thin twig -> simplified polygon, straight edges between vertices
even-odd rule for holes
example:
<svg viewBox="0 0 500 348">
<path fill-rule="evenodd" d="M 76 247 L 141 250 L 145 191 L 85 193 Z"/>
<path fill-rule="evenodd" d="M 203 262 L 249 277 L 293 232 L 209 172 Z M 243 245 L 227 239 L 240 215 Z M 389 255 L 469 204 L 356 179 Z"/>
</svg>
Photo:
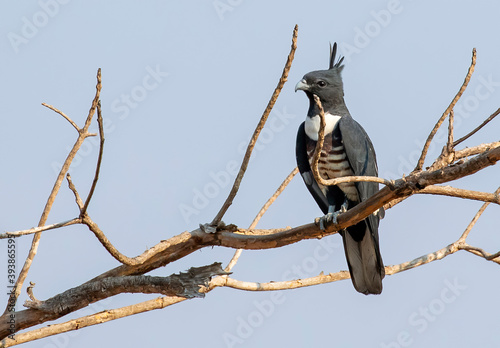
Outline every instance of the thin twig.
<svg viewBox="0 0 500 348">
<path fill-rule="evenodd" d="M 348 271 L 339 271 L 339 272 L 327 274 L 322 274 L 312 277 L 293 280 L 272 282 L 265 283 L 242 281 L 228 277 L 225 282 L 219 278 L 215 278 L 210 282 L 217 287 L 228 287 L 239 290 L 250 291 L 272 291 L 287 290 L 311 286 L 333 282 L 351 278 Z"/>
<path fill-rule="evenodd" d="M 464 150 L 459 150 L 455 152 L 455 160 L 458 160 L 467 157 L 480 154 L 493 148 L 499 147 L 500 145 L 500 141 L 496 141 L 498 142 L 487 143 L 472 147 L 463 149 Z"/>
<path fill-rule="evenodd" d="M 55 335 L 107 322 L 121 318 L 166 307 L 186 300 L 186 298 L 174 296 L 170 297 L 163 296 L 154 299 L 131 305 L 111 310 L 106 310 L 93 314 L 70 320 L 66 322 L 53 324 L 34 330 L 21 333 L 15 335 L 15 340 L 5 339 L 2 343 L 2 347 L 9 347 L 28 342 Z"/>
<path fill-rule="evenodd" d="M 87 209 L 94 192 L 97 182 L 99 178 L 100 169 L 102 161 L 104 142 L 105 142 L 103 125 L 103 121 L 101 111 L 101 105 L 100 100 L 97 105 L 97 120 L 99 128 L 100 144 L 98 157 L 95 174 L 90 191 L 83 207 L 81 210 L 81 214 L 86 214 Z"/>
<path fill-rule="evenodd" d="M 462 95 L 466 88 L 469 82 L 475 66 L 476 62 L 476 49 L 474 48 L 472 52 L 472 59 L 471 64 L 468 70 L 467 74 L 461 87 L 457 93 L 432 130 L 427 139 L 422 150 L 421 155 L 413 172 L 416 172 L 421 170 L 423 166 L 430 144 L 434 136 L 441 125 L 450 112 L 454 107 Z"/>
<path fill-rule="evenodd" d="M 478 131 L 482 128 L 488 123 L 492 120 L 499 114 L 500 114 L 500 108 L 499 108 L 492 114 L 482 123 L 472 131 L 466 135 L 459 139 L 453 143 L 453 146 L 456 146 L 467 139 Z"/>
<path fill-rule="evenodd" d="M 141 264 L 141 261 L 136 258 L 130 258 L 124 255 L 116 249 L 95 222 L 94 223 L 86 213 L 85 215 L 81 215 L 81 219 L 82 223 L 88 226 L 89 230 L 91 230 L 101 243 L 104 247 L 115 259 L 124 264 L 130 266 L 135 266 Z"/>
<path fill-rule="evenodd" d="M 262 207 L 261 209 L 255 217 L 248 229 L 254 229 L 262 217 L 268 209 L 274 202 L 284 190 L 298 172 L 298 167 L 295 167 L 280 185 L 273 195 L 272 195 Z"/>
<path fill-rule="evenodd" d="M 80 218 L 74 218 L 74 219 L 54 224 L 41 226 L 42 227 L 36 227 L 29 229 L 11 232 L 7 232 L 0 234 L 0 239 L 4 239 L 13 237 L 17 237 L 36 233 L 46 231 L 63 227 L 79 223 L 81 222 Z"/>
<path fill-rule="evenodd" d="M 500 256 L 500 251 L 494 254 L 489 253 L 484 250 L 481 248 L 475 247 L 470 245 L 466 243 L 463 244 L 458 247 L 462 250 L 465 250 L 483 258 L 488 261 L 492 261 L 498 264 L 500 264 L 500 260 L 494 260 Z"/>
<path fill-rule="evenodd" d="M 219 211 L 211 223 L 212 226 L 217 226 L 230 206 L 239 189 L 243 177 L 246 171 L 250 158 L 252 152 L 258 137 L 265 124 L 270 113 L 287 79 L 297 45 L 298 26 L 296 25 L 294 29 L 293 34 L 291 49 L 286 62 L 282 75 L 276 88 L 260 120 L 249 143 L 240 168 L 228 197 Z"/>
<path fill-rule="evenodd" d="M 407 262 L 402 263 L 398 265 L 388 266 L 385 267 L 385 275 L 392 275 L 401 272 L 435 261 L 443 259 L 445 257 L 458 251 L 459 249 L 456 243 L 452 243 L 446 247 L 432 253 L 427 254 Z"/>
<path fill-rule="evenodd" d="M 321 177 L 319 182 L 321 185 L 330 186 L 337 185 L 341 183 L 356 182 L 373 182 L 383 184 L 391 188 L 391 190 L 394 186 L 394 181 L 372 176 L 346 176 L 344 177 L 335 178 L 326 180 Z"/>
<path fill-rule="evenodd" d="M 83 202 L 73 182 L 72 181 L 71 176 L 68 172 L 66 175 L 66 177 L 69 188 L 73 193 L 74 194 L 76 203 L 78 206 L 81 214 L 83 207 Z"/>
<path fill-rule="evenodd" d="M 457 242 L 464 243 L 470 232 L 482 214 L 491 202 L 485 202 L 481 207 L 475 215 L 461 236 Z M 500 186 L 494 193 L 497 197 L 500 192 Z"/>
<path fill-rule="evenodd" d="M 70 119 L 66 114 L 53 106 L 46 103 L 42 103 L 42 105 L 50 109 L 64 117 L 77 131 L 78 132 L 80 132 L 80 130 L 75 122 Z"/>
<path fill-rule="evenodd" d="M 48 198 L 39 222 L 38 227 L 45 225 L 54 202 L 66 174 L 69 169 L 70 165 L 84 141 L 92 120 L 99 99 L 101 88 L 101 70 L 99 69 L 97 73 L 97 78 L 96 93 L 83 128 L 79 132 L 79 136 L 67 157 L 58 175 L 52 190 Z M 5 313 L 7 313 L 9 306 L 17 302 L 17 299 L 20 294 L 22 286 L 26 278 L 34 258 L 37 252 L 41 236 L 41 232 L 36 232 L 33 238 L 30 250 L 23 266 L 20 272 L 10 299 L 6 307 Z"/>
<path fill-rule="evenodd" d="M 296 166 L 289 175 L 284 180 L 276 191 L 267 201 L 263 206 L 254 219 L 249 227 L 249 230 L 253 230 L 262 217 L 268 209 L 287 186 L 298 172 L 298 168 Z M 237 249 L 227 266 L 224 270 L 228 272 L 232 270 L 232 269 L 236 264 L 241 254 L 243 249 Z"/>
<path fill-rule="evenodd" d="M 497 252 L 486 257 L 486 260 L 492 261 L 500 256 L 500 251 L 498 252 Z"/>
<path fill-rule="evenodd" d="M 315 149 L 312 157 L 311 168 L 315 179 L 318 184 L 325 186 L 332 186 L 337 185 L 341 183 L 356 182 L 374 182 L 383 184 L 392 188 L 394 187 L 394 181 L 388 180 L 382 178 L 370 176 L 349 176 L 330 179 L 324 179 L 319 172 L 318 166 L 320 157 L 324 142 L 324 132 L 326 124 L 324 112 L 320 99 L 315 95 L 313 95 L 316 104 L 319 110 L 318 114 L 320 119 L 320 127 L 318 133 L 318 139 L 316 143 Z"/>
<path fill-rule="evenodd" d="M 444 195 L 446 196 L 455 197 L 466 199 L 475 200 L 486 202 L 500 204 L 500 198 L 498 193 L 492 193 L 461 189 L 449 186 L 442 186 L 433 185 L 425 187 L 425 188 L 415 192 L 418 194 Z"/>
<path fill-rule="evenodd" d="M 312 171 L 315 179 L 317 183 L 325 185 L 323 182 L 325 181 L 319 172 L 318 166 L 320 157 L 324 142 L 324 132 L 326 125 L 325 117 L 323 108 L 320 100 L 318 96 L 314 95 L 313 96 L 316 104 L 319 110 L 318 114 L 320 119 L 320 126 L 318 134 L 318 138 L 313 155 L 311 166 Z"/>
<path fill-rule="evenodd" d="M 447 149 L 447 154 L 450 155 L 453 151 L 454 146 L 453 139 L 453 130 L 454 116 L 454 112 L 452 108 L 450 111 L 449 118 L 448 137 L 446 149 Z"/>
</svg>

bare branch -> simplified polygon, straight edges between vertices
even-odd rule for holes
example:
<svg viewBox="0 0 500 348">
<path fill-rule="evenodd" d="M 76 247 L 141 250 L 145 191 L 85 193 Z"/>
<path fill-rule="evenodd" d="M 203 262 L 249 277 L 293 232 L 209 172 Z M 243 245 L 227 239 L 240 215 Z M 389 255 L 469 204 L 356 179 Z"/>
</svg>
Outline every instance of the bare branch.
<svg viewBox="0 0 500 348">
<path fill-rule="evenodd" d="M 500 264 L 500 259 L 496 260 L 500 255 L 500 251 L 494 254 L 491 254 L 478 247 L 474 247 L 466 243 L 463 244 L 458 247 L 462 250 L 465 250 L 471 253 L 484 258 L 485 260 L 494 262 L 498 264 Z"/>
<path fill-rule="evenodd" d="M 239 249 L 263 249 L 279 247 L 297 242 L 304 239 L 318 238 L 335 233 L 339 230 L 352 225 L 364 219 L 378 209 L 390 202 L 402 197 L 407 197 L 427 186 L 458 179 L 476 172 L 495 163 L 500 160 L 500 148 L 495 148 L 466 162 L 431 172 L 421 172 L 395 181 L 393 189 L 385 187 L 367 200 L 362 202 L 339 216 L 337 225 L 333 225 L 322 231 L 313 223 L 264 235 L 246 235 L 225 230 L 212 234 L 208 234 L 199 229 L 189 232 L 185 232 L 166 241 L 160 243 L 135 259 L 146 260 L 139 265 L 131 266 L 123 265 L 102 274 L 95 279 L 113 276 L 142 274 L 172 262 L 206 246 L 215 245 Z"/>
<path fill-rule="evenodd" d="M 90 191 L 83 207 L 81 210 L 81 214 L 86 214 L 87 209 L 94 192 L 97 182 L 99 178 L 99 174 L 102 161 L 104 142 L 105 142 L 103 125 L 103 121 L 101 111 L 101 105 L 100 100 L 97 105 L 97 120 L 99 128 L 100 144 L 97 164 L 95 174 Z"/>
<path fill-rule="evenodd" d="M 326 126 L 326 122 L 323 108 L 320 100 L 318 96 L 314 95 L 313 96 L 316 104 L 319 110 L 318 114 L 320 119 L 320 127 L 318 133 L 318 138 L 313 155 L 313 158 L 311 164 L 311 168 L 316 182 L 323 185 L 328 186 L 328 184 L 325 184 L 325 179 L 323 179 L 320 173 L 318 168 L 321 151 L 323 147 L 324 143 L 324 130 Z"/>
<path fill-rule="evenodd" d="M 274 202 L 284 190 L 298 172 L 298 168 L 296 166 L 291 172 L 284 180 L 280 185 L 273 195 L 268 199 L 254 219 L 249 227 L 249 229 L 254 229 L 260 220 L 267 210 Z"/>
<path fill-rule="evenodd" d="M 446 151 L 448 155 L 452 154 L 454 146 L 453 139 L 453 127 L 454 117 L 454 113 L 453 109 L 451 109 L 449 115 L 449 121 L 448 134 L 448 138 L 446 147 Z"/>
<path fill-rule="evenodd" d="M 71 225 L 80 223 L 80 218 L 74 218 L 74 219 L 54 224 L 42 226 L 40 227 L 34 227 L 30 229 L 17 231 L 13 232 L 7 232 L 0 234 L 0 239 L 5 239 L 13 237 L 17 237 L 36 233 L 46 231 L 63 227 Z"/>
<path fill-rule="evenodd" d="M 346 271 L 341 271 L 336 273 L 327 275 L 321 274 L 319 276 L 305 279 L 282 282 L 260 283 L 243 282 L 225 277 L 218 277 L 213 279 L 208 285 L 205 292 L 211 291 L 214 288 L 220 286 L 226 286 L 244 290 L 261 291 L 288 289 L 325 283 L 349 278 L 349 273 Z M 420 266 L 436 260 L 439 260 L 459 250 L 467 250 L 498 263 L 500 263 L 497 259 L 498 255 L 494 254 L 489 254 L 478 248 L 471 247 L 464 243 L 460 238 L 454 243 L 433 253 L 427 254 L 413 260 L 398 265 L 386 267 L 386 274 L 390 275 Z M 95 324 L 96 314 L 61 324 L 52 325 L 49 327 L 22 334 L 16 336 L 16 344 L 23 341 L 29 337 L 23 335 L 32 335 L 30 340 L 47 336 Z M 174 297 L 169 300 L 165 298 L 157 299 L 162 301 L 162 306 L 151 306 L 151 301 L 146 302 L 131 306 L 125 307 L 127 311 L 109 312 L 114 314 L 105 318 L 112 320 L 117 318 L 167 306 L 182 301 L 180 297 Z M 415 177 L 424 176 L 425 172 L 403 180 L 398 180 L 395 186 L 397 191 L 403 191 L 400 186 L 403 181 L 410 185 Z M 368 201 L 376 199 L 380 201 L 382 197 L 374 197 L 386 195 L 382 191 L 394 192 L 387 187 L 362 204 L 366 205 L 373 204 Z M 199 237 L 214 237 L 215 240 L 223 240 L 226 232 L 221 231 L 217 237 L 212 234 L 200 233 Z M 348 219 L 358 207 L 355 207 L 344 214 L 344 220 Z M 259 242 L 254 234 L 252 242 L 249 248 L 254 249 Z M 29 314 L 30 309 L 18 313 L 19 318 L 26 318 Z M 46 317 L 37 318 L 35 323 L 40 323 L 50 319 Z M 74 324 L 84 321 L 89 324 L 84 326 Z M 276 240 L 271 247 L 276 247 L 280 246 Z M 290 229 L 276 234 L 289 232 L 295 229 Z M 302 235 L 302 239 L 310 237 Z M 239 234 L 231 233 L 235 237 Z M 199 242 L 206 245 L 206 241 Z M 338 225 L 342 226 L 342 220 Z M 315 224 L 310 228 L 316 228 Z M 483 155 L 488 158 L 488 154 Z M 466 163 L 464 166 L 472 164 Z M 364 219 L 363 215 L 360 220 Z M 8 343 L 12 341 L 5 341 Z"/>
<path fill-rule="evenodd" d="M 435 252 L 424 255 L 415 259 L 398 265 L 390 266 L 385 266 L 386 275 L 390 275 L 408 270 L 431 262 L 433 261 L 440 260 L 447 256 L 456 252 L 459 250 L 457 244 L 453 243 L 444 248 L 441 249 Z"/>
<path fill-rule="evenodd" d="M 472 131 L 463 137 L 453 143 L 453 146 L 456 146 L 467 139 L 478 131 L 482 128 L 488 123 L 492 120 L 499 114 L 500 114 L 500 108 L 499 108 L 485 120 L 482 124 L 477 127 Z"/>
<path fill-rule="evenodd" d="M 35 285 L 35 283 L 31 282 L 27 289 L 27 292 L 29 297 L 31 301 L 39 303 L 40 301 L 37 299 L 36 298 L 33 293 L 33 289 Z"/>
<path fill-rule="evenodd" d="M 43 338 L 62 333 L 80 329 L 86 327 L 104 323 L 109 321 L 149 311 L 163 308 L 186 300 L 186 298 L 173 296 L 175 297 L 160 297 L 140 303 L 127 306 L 115 309 L 102 311 L 94 314 L 75 319 L 62 323 L 53 324 L 42 328 L 15 335 L 15 340 L 5 339 L 0 347 L 9 347 Z"/>
<path fill-rule="evenodd" d="M 66 159 L 58 175 L 52 190 L 48 198 L 39 222 L 38 227 L 45 225 L 53 204 L 58 193 L 64 177 L 69 169 L 70 165 L 84 141 L 89 128 L 99 99 L 101 88 L 101 70 L 99 69 L 97 73 L 97 78 L 96 93 L 84 126 L 79 132 L 78 138 Z M 20 272 L 10 299 L 9 302 L 11 304 L 16 302 L 21 290 L 23 284 L 26 278 L 34 258 L 37 252 L 39 243 L 41 236 L 41 232 L 36 232 L 33 238 L 30 250 L 23 266 Z M 8 311 L 9 303 L 6 308 L 5 313 Z"/>
<path fill-rule="evenodd" d="M 214 233 L 205 233 L 202 228 L 180 234 L 158 244 L 135 258 L 129 258 L 118 251 L 86 213 L 97 184 L 103 155 L 104 136 L 100 102 L 101 76 L 98 71 L 95 97 L 82 130 L 63 113 L 49 105 L 43 105 L 59 113 L 78 130 L 79 136 L 65 162 L 47 202 L 38 227 L 22 231 L 12 232 L 22 235 L 35 233 L 30 251 L 16 285 L 14 297 L 16 301 L 37 250 L 42 231 L 79 223 L 86 224 L 112 256 L 123 264 L 83 284 L 45 301 L 38 301 L 33 294 L 33 283 L 27 289 L 30 300 L 25 304 L 29 309 L 16 313 L 16 325 L 18 330 L 58 318 L 104 298 L 124 292 L 161 293 L 169 296 L 109 311 L 103 312 L 17 335 L 15 340 L 5 339 L 0 346 L 10 346 L 150 310 L 162 308 L 193 297 L 200 297 L 217 287 L 228 287 L 249 291 L 269 291 L 290 289 L 326 283 L 349 278 L 349 271 L 342 271 L 304 279 L 264 283 L 238 281 L 227 276 L 228 272 L 236 263 L 243 249 L 269 249 L 288 245 L 305 239 L 320 238 L 357 223 L 381 207 L 393 206 L 413 194 L 436 194 L 478 200 L 486 202 L 457 241 L 437 251 L 398 265 L 386 266 L 386 274 L 391 275 L 441 259 L 460 250 L 465 250 L 500 265 L 500 251 L 492 255 L 480 248 L 469 245 L 465 241 L 470 231 L 490 202 L 500 204 L 500 188 L 493 193 L 480 192 L 436 185 L 470 175 L 500 160 L 500 141 L 455 152 L 454 146 L 471 136 L 500 113 L 500 108 L 478 127 L 466 136 L 453 143 L 454 107 L 466 88 L 475 67 L 476 51 L 472 51 L 472 61 L 462 86 L 429 135 L 415 169 L 410 176 L 394 181 L 375 177 L 355 176 L 324 180 L 319 173 L 318 164 L 324 140 L 325 116 L 319 97 L 314 96 L 321 120 L 318 140 L 313 157 L 312 170 L 318 183 L 327 186 L 348 182 L 370 181 L 385 184 L 384 188 L 368 199 L 340 216 L 337 223 L 328 227 L 326 231 L 319 229 L 315 223 L 292 228 L 256 230 L 256 225 L 263 215 L 297 173 L 298 169 L 294 169 L 258 213 L 248 230 L 239 229 L 234 225 L 225 225 L 221 221 L 237 193 L 258 137 L 287 79 L 296 48 L 297 29 L 295 25 L 291 49 L 280 80 L 255 130 L 232 188 L 225 202 L 212 222 Z M 84 204 L 67 173 L 68 184 L 75 196 L 80 212 L 79 218 L 48 226 L 44 226 L 62 181 L 76 153 L 86 138 L 95 135 L 87 132 L 96 109 L 99 127 L 100 147 L 94 179 Z M 238 249 L 224 272 L 218 263 L 207 267 L 217 266 L 215 272 L 197 279 L 198 269 L 192 268 L 189 273 L 167 277 L 153 277 L 140 275 L 165 265 L 207 246 L 220 246 Z M 430 144 L 437 130 L 449 115 L 448 140 L 439 157 L 427 171 L 421 171 Z M 0 320 L 0 336 L 6 338 L 8 330 L 5 320 Z M 466 161 L 454 161 L 472 155 L 478 155 Z M 0 234 L 0 238 L 9 238 L 12 234 Z M 179 281 L 184 275 L 186 282 Z M 2 319 L 8 314 L 6 310 Z"/>
<path fill-rule="evenodd" d="M 498 193 L 490 193 L 468 190 L 456 188 L 449 186 L 438 186 L 433 185 L 423 188 L 415 193 L 422 194 L 443 195 L 453 197 L 475 200 L 500 204 L 500 198 Z"/>
<path fill-rule="evenodd" d="M 83 202 L 73 182 L 72 181 L 71 176 L 68 172 L 66 175 L 67 182 L 68 180 L 68 185 L 70 189 L 73 193 L 74 194 L 76 203 L 79 208 L 81 214 L 83 207 Z"/>
<path fill-rule="evenodd" d="M 50 109 L 64 117 L 77 131 L 78 132 L 80 132 L 80 130 L 75 122 L 70 119 L 65 113 L 59 110 L 53 106 L 46 103 L 42 103 L 42 105 Z"/>
<path fill-rule="evenodd" d="M 112 277 L 84 284 L 66 291 L 44 301 L 36 300 L 33 295 L 31 301 L 26 301 L 24 306 L 33 309 L 39 310 L 46 313 L 60 315 L 64 315 L 85 307 L 94 302 L 122 293 L 145 293 L 143 294 L 156 293 L 171 296 L 176 296 L 188 298 L 201 297 L 205 297 L 204 293 L 199 291 L 201 286 L 207 286 L 212 277 L 230 274 L 221 268 L 221 263 L 215 263 L 207 266 L 197 267 L 190 268 L 187 272 L 183 272 L 165 277 L 151 276 L 138 276 Z"/>
<path fill-rule="evenodd" d="M 450 104 L 436 124 L 429 135 L 424 146 L 420 157 L 414 170 L 414 172 L 420 171 L 422 169 L 428 149 L 433 138 L 439 128 L 452 109 L 453 109 L 465 90 L 469 82 L 475 67 L 476 61 L 476 49 L 474 48 L 472 52 L 472 60 L 466 76 L 462 85 Z"/>
<path fill-rule="evenodd" d="M 104 233 L 92 219 L 86 214 L 81 216 L 81 223 L 87 225 L 90 231 L 92 231 L 107 251 L 117 260 L 122 263 L 126 265 L 132 266 L 137 265 L 142 262 L 136 258 L 130 258 L 126 256 L 121 253 L 116 249 L 105 235 Z"/>
<path fill-rule="evenodd" d="M 480 154 L 491 149 L 498 147 L 500 147 L 500 141 L 496 141 L 498 142 L 487 143 L 476 146 L 470 148 L 466 148 L 462 150 L 459 150 L 455 152 L 455 160 L 457 160 L 475 155 Z"/>
<path fill-rule="evenodd" d="M 335 233 L 339 229 L 345 228 L 362 220 L 381 207 L 397 199 L 410 196 L 427 186 L 458 179 L 476 172 L 495 163 L 500 159 L 500 148 L 494 148 L 466 162 L 431 172 L 421 172 L 395 181 L 393 189 L 385 187 L 367 200 L 354 207 L 339 217 L 337 225 L 333 225 L 325 231 L 321 230 L 313 223 L 289 229 L 271 230 L 271 233 L 261 234 L 244 234 L 250 231 L 244 230 L 240 233 L 229 230 L 221 230 L 214 234 L 208 234 L 198 229 L 180 234 L 158 244 L 142 254 L 134 258 L 138 263 L 134 265 L 123 265 L 108 271 L 95 278 L 93 280 L 114 276 L 143 274 L 157 268 L 179 259 L 203 247 L 216 245 L 238 249 L 263 249 L 279 247 L 297 242 L 304 239 L 318 238 Z"/>
<path fill-rule="evenodd" d="M 163 297 L 124 307 L 117 309 L 105 311 L 83 317 L 59 324 L 55 324 L 25 333 L 17 334 L 15 341 L 7 340 L 5 347 L 7 347 L 61 333 L 79 329 L 89 326 L 148 311 L 159 309 L 184 301 L 186 298 L 174 296 L 172 297 Z M 209 292 L 217 287 L 230 287 L 236 289 L 250 291 L 271 291 L 284 290 L 316 285 L 342 280 L 350 279 L 349 271 L 340 271 L 335 273 L 323 274 L 313 277 L 288 281 L 264 283 L 248 282 L 241 281 L 227 277 L 217 277 L 212 279 L 204 292 Z M 392 266 L 386 266 L 386 274 L 391 275 L 423 265 L 433 261 L 439 260 L 457 251 L 456 247 L 448 246 L 448 247 L 401 264 Z"/>
<path fill-rule="evenodd" d="M 179 299 L 198 297 L 204 297 L 204 293 L 199 290 L 208 285 L 212 277 L 228 273 L 222 270 L 220 262 L 211 265 L 191 268 L 187 271 L 165 277 L 153 277 L 147 276 L 111 278 L 85 284 L 68 290 L 45 301 L 27 301 L 24 305 L 32 308 L 20 312 L 16 317 L 16 331 L 41 323 L 58 318 L 64 315 L 85 307 L 94 302 L 123 292 L 144 293 L 163 293 L 173 296 L 173 303 L 179 302 Z M 59 333 L 64 331 L 42 330 L 42 332 L 52 332 L 46 335 L 41 334 L 39 330 L 35 330 L 30 333 L 16 335 L 14 340 L 3 341 L 3 347 L 15 345 L 21 343 L 26 339 L 33 340 Z M 156 308 L 145 308 L 138 305 L 129 306 L 127 311 L 117 311 L 125 316 Z M 136 313 L 129 313 L 134 309 Z M 116 319 L 120 315 L 112 317 Z"/>
<path fill-rule="evenodd" d="M 469 224 L 466 229 L 463 233 L 459 240 L 460 243 L 465 243 L 465 240 L 468 236 L 471 230 L 474 226 L 482 214 L 491 202 L 485 202 L 481 207 L 475 215 L 472 220 Z M 500 192 L 500 186 L 494 193 L 498 201 L 498 195 Z"/>
<path fill-rule="evenodd" d="M 321 274 L 317 276 L 308 278 L 285 281 L 262 283 L 241 281 L 228 277 L 224 279 L 221 277 L 215 278 L 211 281 L 211 285 L 215 287 L 228 287 L 240 290 L 251 291 L 268 291 L 287 290 L 322 284 L 346 279 L 350 279 L 350 275 L 348 271 L 339 271 L 341 272 L 326 274 Z"/>
<path fill-rule="evenodd" d="M 291 227 L 286 227 L 284 228 L 263 229 L 238 229 L 238 230 L 234 232 L 238 234 L 249 235 L 267 235 L 280 232 L 286 231 L 291 229 Z"/>
<path fill-rule="evenodd" d="M 265 124 L 270 113 L 287 79 L 297 45 L 298 26 L 296 25 L 294 29 L 293 34 L 291 49 L 286 62 L 282 75 L 276 88 L 260 120 L 249 143 L 240 168 L 228 197 L 219 211 L 211 223 L 212 226 L 217 226 L 232 203 L 233 200 L 237 193 L 243 177 L 247 168 L 251 154 L 256 143 L 258 137 Z"/>
<path fill-rule="evenodd" d="M 289 175 L 285 179 L 276 191 L 268 200 L 261 209 L 252 222 L 249 229 L 254 229 L 260 220 L 267 210 L 284 190 L 293 178 L 298 172 L 298 168 L 296 166 Z M 238 260 L 241 255 L 243 249 L 237 249 L 235 253 L 225 269 L 225 271 L 230 271 L 236 264 Z"/>
<path fill-rule="evenodd" d="M 389 180 L 377 177 L 371 176 L 344 176 L 346 177 L 342 177 L 330 179 L 326 180 L 321 178 L 321 184 L 323 185 L 330 186 L 337 185 L 341 183 L 354 182 L 374 182 L 378 183 L 383 184 L 389 187 L 393 187 L 394 185 L 394 180 Z"/>
</svg>

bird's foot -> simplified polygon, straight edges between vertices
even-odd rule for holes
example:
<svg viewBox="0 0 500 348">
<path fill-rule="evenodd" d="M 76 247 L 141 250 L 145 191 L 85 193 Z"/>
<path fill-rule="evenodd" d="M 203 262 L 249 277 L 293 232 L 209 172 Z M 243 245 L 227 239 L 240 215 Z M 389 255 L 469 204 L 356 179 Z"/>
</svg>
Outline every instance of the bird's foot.
<svg viewBox="0 0 500 348">
<path fill-rule="evenodd" d="M 348 204 L 347 199 L 341 206 L 339 210 L 337 211 L 333 211 L 333 206 L 330 207 L 329 212 L 322 217 L 318 221 L 320 229 L 325 230 L 326 230 L 327 226 L 334 224 L 337 224 L 339 215 L 347 211 L 347 206 Z"/>
<path fill-rule="evenodd" d="M 326 227 L 332 224 L 336 224 L 338 215 L 340 215 L 340 211 L 336 211 L 336 212 L 327 213 L 326 215 L 322 216 L 319 220 L 319 226 L 321 230 L 326 230 Z"/>
</svg>

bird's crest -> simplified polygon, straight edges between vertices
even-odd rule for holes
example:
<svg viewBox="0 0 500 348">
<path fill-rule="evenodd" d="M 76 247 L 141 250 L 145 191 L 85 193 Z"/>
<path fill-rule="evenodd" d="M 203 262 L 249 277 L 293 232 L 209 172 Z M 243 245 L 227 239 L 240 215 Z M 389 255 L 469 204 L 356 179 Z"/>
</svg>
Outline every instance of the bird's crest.
<svg viewBox="0 0 500 348">
<path fill-rule="evenodd" d="M 330 45 L 330 58 L 329 69 L 338 68 L 340 67 L 342 62 L 343 62 L 344 58 L 343 56 L 338 58 L 337 62 L 335 63 L 336 54 L 337 50 L 337 43 L 335 42 L 332 47 L 331 42 Z"/>
</svg>

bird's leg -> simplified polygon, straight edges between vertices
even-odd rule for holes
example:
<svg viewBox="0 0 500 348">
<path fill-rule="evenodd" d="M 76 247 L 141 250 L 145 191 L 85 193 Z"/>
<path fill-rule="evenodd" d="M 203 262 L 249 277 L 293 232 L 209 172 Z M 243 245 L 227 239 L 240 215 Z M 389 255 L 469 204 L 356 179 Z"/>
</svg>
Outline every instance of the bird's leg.
<svg viewBox="0 0 500 348">
<path fill-rule="evenodd" d="M 333 210 L 336 208 L 332 205 L 330 205 L 329 208 L 328 213 L 322 217 L 321 217 L 319 221 L 320 229 L 325 230 L 326 230 L 326 226 L 332 224 L 337 224 L 337 219 L 340 214 L 346 212 L 347 210 L 348 204 L 348 200 L 346 197 L 345 199 L 339 210 L 337 211 Z"/>
</svg>

